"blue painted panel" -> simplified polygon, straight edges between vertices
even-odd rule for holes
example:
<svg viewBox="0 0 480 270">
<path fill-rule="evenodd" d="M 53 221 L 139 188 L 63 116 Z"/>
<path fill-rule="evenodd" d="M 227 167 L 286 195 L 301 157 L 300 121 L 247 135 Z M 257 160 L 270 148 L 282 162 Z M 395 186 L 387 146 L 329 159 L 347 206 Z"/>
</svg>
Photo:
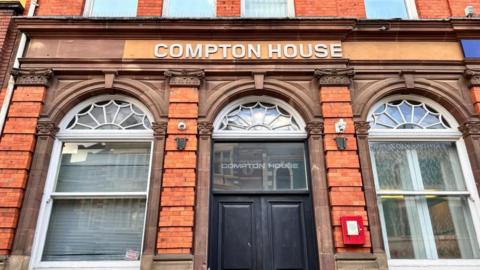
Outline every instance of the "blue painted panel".
<svg viewBox="0 0 480 270">
<path fill-rule="evenodd" d="M 474 39 L 470 40 L 461 40 L 461 43 L 462 45 L 465 58 L 480 58 L 480 39 L 472 40 Z"/>
</svg>

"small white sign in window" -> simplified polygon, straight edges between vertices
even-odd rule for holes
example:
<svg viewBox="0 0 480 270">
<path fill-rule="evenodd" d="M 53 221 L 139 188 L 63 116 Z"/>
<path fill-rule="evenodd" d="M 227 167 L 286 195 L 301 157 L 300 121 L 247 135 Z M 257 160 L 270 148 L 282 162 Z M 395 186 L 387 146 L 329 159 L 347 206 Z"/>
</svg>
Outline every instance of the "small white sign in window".
<svg viewBox="0 0 480 270">
<path fill-rule="evenodd" d="M 348 221 L 346 222 L 347 228 L 347 235 L 359 235 L 358 225 L 357 221 Z"/>
<path fill-rule="evenodd" d="M 131 249 L 128 249 L 126 252 L 125 256 L 125 260 L 133 261 L 138 260 L 139 256 L 139 252 L 135 250 Z"/>
</svg>

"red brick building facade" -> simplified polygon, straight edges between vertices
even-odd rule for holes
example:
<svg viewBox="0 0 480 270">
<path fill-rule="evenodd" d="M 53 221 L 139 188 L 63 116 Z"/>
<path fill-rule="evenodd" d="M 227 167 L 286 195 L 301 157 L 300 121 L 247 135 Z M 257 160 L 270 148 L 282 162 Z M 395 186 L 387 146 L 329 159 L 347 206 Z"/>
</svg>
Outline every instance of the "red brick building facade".
<svg viewBox="0 0 480 270">
<path fill-rule="evenodd" d="M 480 0 L 404 0 L 405 17 L 380 18 L 371 1 L 357 0 L 342 1 L 282 0 L 286 16 L 261 16 L 244 0 L 201 1 L 211 6 L 211 16 L 184 15 L 174 1 L 134 0 L 135 13 L 101 16 L 100 0 L 39 0 L 35 2 L 0 1 L 0 94 L 6 114 L 0 141 L 0 269 L 86 269 L 300 269 L 456 269 L 480 268 L 478 187 L 480 182 L 480 65 L 478 16 L 465 17 L 467 6 L 480 13 Z M 357 244 L 346 241 L 352 225 Z M 361 223 L 341 223 L 344 218 L 360 219 Z M 12 70 L 19 49 L 19 67 Z"/>
</svg>

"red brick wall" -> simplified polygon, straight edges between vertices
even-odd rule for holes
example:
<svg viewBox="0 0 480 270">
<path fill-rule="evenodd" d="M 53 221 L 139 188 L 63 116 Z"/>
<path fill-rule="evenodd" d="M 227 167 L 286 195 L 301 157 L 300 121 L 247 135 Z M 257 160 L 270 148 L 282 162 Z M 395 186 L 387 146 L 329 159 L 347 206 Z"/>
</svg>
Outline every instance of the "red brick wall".
<svg viewBox="0 0 480 270">
<path fill-rule="evenodd" d="M 15 230 L 17 223 L 22 202 L 25 187 L 31 163 L 32 155 L 36 141 L 35 136 L 37 123 L 43 103 L 46 89 L 43 87 L 18 87 L 14 92 L 12 101 L 3 133 L 0 139 L 0 254 L 4 255 L 9 253 L 11 248 Z"/>
<path fill-rule="evenodd" d="M 365 13 L 364 0 L 295 0 L 295 16 L 302 17 L 331 16 L 365 18 Z M 475 7 L 477 14 L 480 14 L 480 1 L 476 0 L 416 0 L 418 13 L 420 18 L 444 18 L 452 16 L 464 16 L 464 10 L 467 5 L 471 5 Z M 81 15 L 83 11 L 84 0 L 71 0 L 67 1 L 61 0 L 39 0 L 39 7 L 37 8 L 36 15 L 45 15 L 72 16 Z M 217 17 L 239 17 L 241 13 L 241 0 L 217 0 Z M 138 0 L 138 16 L 162 16 L 163 0 Z M 25 14 L 27 14 L 30 0 L 27 0 Z"/>
<path fill-rule="evenodd" d="M 0 55 L 3 55 L 3 48 L 5 43 L 5 39 L 7 35 L 7 33 L 9 29 L 11 18 L 14 14 L 15 13 L 11 10 L 0 10 Z"/>
<path fill-rule="evenodd" d="M 480 16 L 480 1 L 478 0 L 448 0 L 448 4 L 449 3 L 452 16 L 459 16 L 464 18 L 465 14 L 464 10 L 466 6 L 470 5 L 474 7 L 475 8 L 475 12 L 477 16 Z"/>
<path fill-rule="evenodd" d="M 433 18 L 443 18 L 450 17 L 451 15 L 450 6 L 449 8 L 448 0 L 416 0 L 417 11 L 420 18 L 426 18 L 424 19 Z"/>
<path fill-rule="evenodd" d="M 362 188 L 362 180 L 360 170 L 359 158 L 357 152 L 357 146 L 355 137 L 350 93 L 348 87 L 322 87 L 320 93 L 322 113 L 324 117 L 325 134 L 324 145 L 326 160 L 327 178 L 329 190 L 334 238 L 334 244 L 337 252 L 370 252 L 371 245 L 369 235 L 367 215 L 365 205 L 365 197 Z M 367 241 L 365 245 L 358 247 L 348 247 L 343 245 L 342 234 L 340 224 L 340 217 L 346 215 L 355 215 L 362 216 L 364 221 Z M 335 124 L 340 118 L 347 122 L 347 129 L 343 135 L 347 140 L 347 145 L 346 150 L 341 151 L 337 149 L 335 139 L 338 135 L 335 130 Z"/>
<path fill-rule="evenodd" d="M 14 48 L 17 34 L 11 26 L 11 17 L 16 13 L 12 10 L 0 10 L 0 89 L 5 88 L 7 84 L 8 80 L 9 74 L 8 70 L 10 65 L 10 58 Z M 0 105 L 3 100 L 4 93 L 0 93 L 1 96 Z"/>
<path fill-rule="evenodd" d="M 61 0 L 38 0 L 38 6 L 35 13 L 36 16 L 79 16 L 83 14 L 84 0 L 67 0 L 69 1 Z"/>
<path fill-rule="evenodd" d="M 196 154 L 197 144 L 198 92 L 197 88 L 172 87 L 170 94 L 169 117 L 167 131 L 166 147 L 161 196 L 161 204 L 157 248 L 159 254 L 191 254 L 193 246 L 193 237 L 195 194 L 196 168 L 197 162 Z M 186 150 L 177 151 L 175 139 L 178 137 L 184 137 L 188 138 Z M 184 121 L 187 125 L 187 129 L 183 131 L 177 129 L 179 121 Z"/>
<path fill-rule="evenodd" d="M 364 18 L 365 14 L 364 0 L 327 0 L 323 1 L 311 0 L 295 0 L 295 13 L 297 17 L 322 16 L 357 17 Z"/>
<path fill-rule="evenodd" d="M 138 0 L 138 4 L 137 13 L 138 16 L 162 16 L 163 0 L 158 0 L 154 1 L 150 0 Z"/>
<path fill-rule="evenodd" d="M 217 0 L 217 16 L 220 17 L 237 17 L 241 16 L 241 0 Z"/>
<path fill-rule="evenodd" d="M 352 17 L 365 18 L 366 16 L 364 1 L 365 0 L 337 0 L 338 16 L 343 17 Z"/>
<path fill-rule="evenodd" d="M 312 0 L 295 0 L 295 15 L 299 17 L 327 16 L 337 16 L 337 11 L 336 0 L 326 0 L 322 1 Z"/>
</svg>

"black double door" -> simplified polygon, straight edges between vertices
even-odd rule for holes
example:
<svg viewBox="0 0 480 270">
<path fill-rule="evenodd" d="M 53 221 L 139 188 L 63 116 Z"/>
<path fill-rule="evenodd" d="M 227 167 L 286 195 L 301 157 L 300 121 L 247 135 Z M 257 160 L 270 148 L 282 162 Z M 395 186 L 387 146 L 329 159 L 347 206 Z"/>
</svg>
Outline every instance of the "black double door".
<svg viewBox="0 0 480 270">
<path fill-rule="evenodd" d="M 210 270 L 217 270 L 248 270 L 276 270 L 317 269 L 315 244 L 314 225 L 311 202 L 309 195 L 259 195 L 243 196 L 213 195 L 212 216 L 210 231 Z"/>
</svg>

